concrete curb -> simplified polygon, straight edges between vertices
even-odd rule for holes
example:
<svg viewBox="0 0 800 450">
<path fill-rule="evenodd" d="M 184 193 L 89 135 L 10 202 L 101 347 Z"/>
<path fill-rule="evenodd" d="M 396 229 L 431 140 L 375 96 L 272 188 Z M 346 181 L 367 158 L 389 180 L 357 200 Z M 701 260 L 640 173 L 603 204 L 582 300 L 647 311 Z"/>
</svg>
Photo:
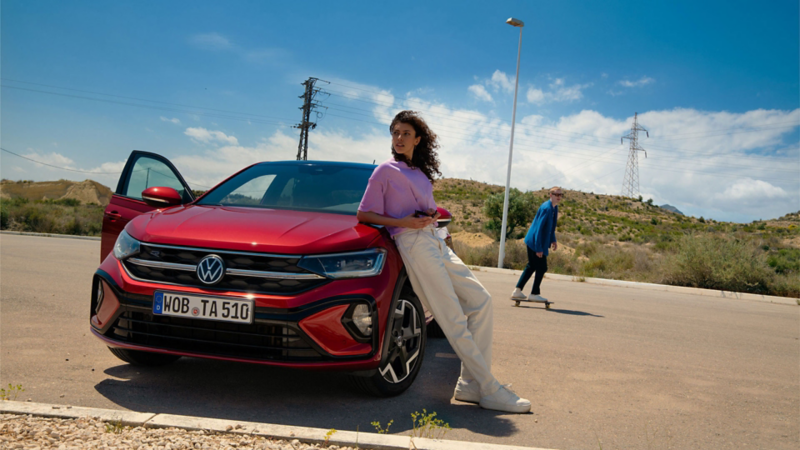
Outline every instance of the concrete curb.
<svg viewBox="0 0 800 450">
<path fill-rule="evenodd" d="M 31 236 L 47 237 L 66 238 L 72 239 L 93 240 L 100 240 L 100 237 L 92 236 L 69 235 L 57 234 L 46 233 L 26 232 L 19 232 L 15 231 L 1 230 L 0 234 L 20 235 Z"/>
<path fill-rule="evenodd" d="M 661 291 L 689 294 L 729 299 L 746 300 L 751 300 L 763 302 L 798 306 L 798 298 L 773 296 L 696 288 L 627 281 L 554 274 L 546 273 L 545 277 L 553 280 L 583 282 L 591 284 Z M 33 236 L 66 238 L 92 240 L 100 240 L 100 237 L 23 232 L 8 231 L 2 230 L 0 234 L 9 234 Z M 518 270 L 478 266 L 469 266 L 472 270 L 491 273 L 511 274 L 517 276 L 521 275 L 522 271 Z"/>
<path fill-rule="evenodd" d="M 789 297 L 784 297 L 716 290 L 638 282 L 627 281 L 554 274 L 546 273 L 545 278 L 561 281 L 583 282 L 591 284 L 671 292 L 729 299 L 761 301 L 763 302 L 798 306 L 798 299 Z M 477 266 L 468 266 L 473 270 L 484 272 L 506 274 L 520 276 L 523 272 L 519 270 Z"/>
<path fill-rule="evenodd" d="M 218 432 L 254 435 L 290 441 L 296 439 L 302 442 L 312 444 L 323 444 L 329 430 L 324 429 L 198 417 L 126 411 L 13 401 L 0 401 L 0 413 L 71 419 L 86 417 L 94 417 L 106 422 L 121 422 L 124 426 L 160 428 L 178 428 L 188 430 L 208 430 Z M 411 448 L 433 450 L 546 450 L 541 448 L 419 438 L 411 438 L 407 436 L 389 435 L 362 432 L 336 431 L 329 439 L 328 444 L 374 450 L 407 450 Z"/>
</svg>

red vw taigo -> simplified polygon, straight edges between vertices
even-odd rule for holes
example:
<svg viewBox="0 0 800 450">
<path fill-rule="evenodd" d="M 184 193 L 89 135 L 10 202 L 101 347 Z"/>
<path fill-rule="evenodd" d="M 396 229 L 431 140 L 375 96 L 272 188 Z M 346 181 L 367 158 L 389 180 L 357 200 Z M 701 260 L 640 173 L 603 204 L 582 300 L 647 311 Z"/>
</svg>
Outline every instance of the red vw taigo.
<svg viewBox="0 0 800 450">
<path fill-rule="evenodd" d="M 387 396 L 401 394 L 412 384 L 421 367 L 426 341 L 426 312 L 409 284 L 400 256 L 386 230 L 357 222 L 356 211 L 374 166 L 354 163 L 295 161 L 260 163 L 247 167 L 197 198 L 169 160 L 155 154 L 135 150 L 130 156 L 104 215 L 100 265 L 93 279 L 90 320 L 92 332 L 121 360 L 138 365 L 164 365 L 185 356 L 304 368 L 351 371 L 358 385 L 375 395 Z M 450 214 L 442 209 L 441 227 L 450 221 Z"/>
</svg>

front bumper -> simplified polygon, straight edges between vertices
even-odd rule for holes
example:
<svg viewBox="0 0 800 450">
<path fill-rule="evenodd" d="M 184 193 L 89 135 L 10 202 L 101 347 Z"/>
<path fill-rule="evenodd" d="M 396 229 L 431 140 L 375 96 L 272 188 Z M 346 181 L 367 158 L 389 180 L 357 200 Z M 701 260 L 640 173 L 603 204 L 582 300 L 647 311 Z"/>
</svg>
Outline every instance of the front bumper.
<svg viewBox="0 0 800 450">
<path fill-rule="evenodd" d="M 242 324 L 157 315 L 153 314 L 153 295 L 156 290 L 220 296 L 243 297 L 241 292 L 220 292 L 174 285 L 160 285 L 131 278 L 114 257 L 109 255 L 95 274 L 90 319 L 92 332 L 109 346 L 188 356 L 294 367 L 358 371 L 375 369 L 379 364 L 381 343 L 398 269 L 387 262 L 383 272 L 376 277 L 353 280 L 337 280 L 296 296 L 287 297 L 250 295 L 255 301 L 254 323 Z M 373 320 L 372 335 L 361 336 L 348 330 L 341 318 L 354 302 L 369 305 Z M 103 295 L 98 297 L 98 290 L 103 290 Z"/>
</svg>

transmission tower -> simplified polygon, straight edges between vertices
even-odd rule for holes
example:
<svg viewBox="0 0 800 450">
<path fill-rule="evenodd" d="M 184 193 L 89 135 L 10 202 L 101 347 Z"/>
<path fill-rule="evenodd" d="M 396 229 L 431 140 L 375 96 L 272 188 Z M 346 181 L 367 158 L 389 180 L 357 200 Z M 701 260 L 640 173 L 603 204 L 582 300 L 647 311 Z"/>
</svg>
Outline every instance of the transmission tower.
<svg viewBox="0 0 800 450">
<path fill-rule="evenodd" d="M 305 86 L 305 93 L 298 97 L 304 99 L 303 106 L 299 108 L 303 111 L 301 122 L 293 127 L 301 130 L 298 148 L 297 160 L 307 160 L 308 138 L 309 129 L 314 129 L 317 124 L 310 121 L 312 111 L 315 112 L 317 120 L 323 114 L 319 111 L 315 111 L 315 108 L 321 107 L 327 109 L 327 107 L 322 106 L 315 101 L 317 94 L 329 95 L 327 92 L 315 87 L 315 82 L 320 81 L 328 84 L 330 82 L 311 77 L 301 84 Z"/>
<path fill-rule="evenodd" d="M 621 138 L 621 145 L 624 139 L 630 140 L 630 150 L 622 187 L 622 195 L 631 198 L 638 197 L 640 193 L 638 166 L 638 151 L 642 151 L 647 158 L 647 152 L 638 145 L 638 131 L 644 131 L 649 139 L 649 131 L 638 124 L 638 113 L 635 113 L 633 124 L 629 133 Z"/>
</svg>

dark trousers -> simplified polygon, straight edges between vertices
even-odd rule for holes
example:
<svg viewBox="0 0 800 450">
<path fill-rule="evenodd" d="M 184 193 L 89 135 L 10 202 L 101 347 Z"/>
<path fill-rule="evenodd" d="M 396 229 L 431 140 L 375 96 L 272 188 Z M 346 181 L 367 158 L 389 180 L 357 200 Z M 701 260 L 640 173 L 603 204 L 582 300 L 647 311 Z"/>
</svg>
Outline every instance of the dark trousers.
<svg viewBox="0 0 800 450">
<path fill-rule="evenodd" d="M 547 256 L 538 257 L 535 252 L 531 248 L 526 246 L 527 250 L 528 262 L 516 286 L 518 288 L 522 290 L 533 274 L 535 273 L 534 281 L 532 291 L 532 295 L 540 295 L 540 286 L 544 276 L 548 269 L 547 264 Z"/>
</svg>

